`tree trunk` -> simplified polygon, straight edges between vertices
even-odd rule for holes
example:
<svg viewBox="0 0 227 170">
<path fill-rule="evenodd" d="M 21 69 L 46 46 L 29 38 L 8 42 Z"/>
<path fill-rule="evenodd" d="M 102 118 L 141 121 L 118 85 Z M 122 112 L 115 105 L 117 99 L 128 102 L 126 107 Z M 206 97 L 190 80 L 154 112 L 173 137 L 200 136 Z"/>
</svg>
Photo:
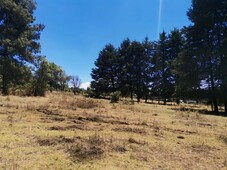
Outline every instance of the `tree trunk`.
<svg viewBox="0 0 227 170">
<path fill-rule="evenodd" d="M 211 59 L 211 56 L 210 58 L 209 65 L 210 63 L 209 68 L 210 79 L 211 87 L 211 92 L 212 100 L 214 108 L 214 112 L 218 113 L 219 112 L 218 109 L 218 105 L 217 101 L 216 92 L 214 81 L 213 70 Z"/>
<path fill-rule="evenodd" d="M 140 102 L 141 97 L 141 93 L 140 86 L 137 85 L 137 102 Z"/>
<path fill-rule="evenodd" d="M 115 92 L 116 88 L 115 90 L 115 85 L 114 76 L 111 77 L 112 90 L 111 88 L 112 92 Z"/>
<path fill-rule="evenodd" d="M 164 99 L 164 105 L 166 105 L 167 100 L 165 96 Z"/>
<path fill-rule="evenodd" d="M 218 107 L 218 105 L 216 97 L 213 97 L 213 102 L 214 112 L 217 113 L 219 112 Z"/>
<path fill-rule="evenodd" d="M 131 100 L 133 100 L 133 84 L 131 78 L 130 79 L 130 92 Z"/>
<path fill-rule="evenodd" d="M 137 102 L 140 102 L 140 97 L 141 96 L 137 95 Z"/>
<path fill-rule="evenodd" d="M 7 76 L 6 71 L 3 70 L 2 81 L 2 94 L 5 95 L 9 95 L 9 87 L 8 84 L 9 86 L 9 81 Z"/>
<path fill-rule="evenodd" d="M 227 98 L 224 102 L 225 112 L 226 115 L 227 113 Z"/>
<path fill-rule="evenodd" d="M 222 88 L 222 93 L 224 101 L 224 111 L 226 115 L 227 113 L 227 83 L 226 82 L 222 83 L 224 84 Z M 225 80 L 225 78 L 222 79 Z"/>
<path fill-rule="evenodd" d="M 214 108 L 213 101 L 211 101 L 211 108 L 212 112 L 214 112 Z"/>
<path fill-rule="evenodd" d="M 147 103 L 148 99 L 148 94 L 147 96 L 148 92 L 145 97 L 145 103 Z"/>
<path fill-rule="evenodd" d="M 9 68 L 10 66 L 10 60 L 7 55 L 3 55 L 5 56 L 2 56 L 2 63 L 3 67 L 2 74 L 2 94 L 5 95 L 9 95 L 9 90 L 10 76 L 9 78 L 10 74 Z"/>
</svg>

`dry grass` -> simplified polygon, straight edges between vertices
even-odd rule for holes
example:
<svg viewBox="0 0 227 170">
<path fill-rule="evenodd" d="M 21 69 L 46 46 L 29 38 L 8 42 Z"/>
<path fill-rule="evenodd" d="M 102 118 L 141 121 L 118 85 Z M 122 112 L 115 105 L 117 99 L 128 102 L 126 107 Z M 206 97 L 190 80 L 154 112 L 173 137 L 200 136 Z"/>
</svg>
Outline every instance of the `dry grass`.
<svg viewBox="0 0 227 170">
<path fill-rule="evenodd" d="M 81 96 L 74 96 L 71 94 L 53 93 L 44 98 L 10 96 L 6 97 L 0 96 L 0 169 L 111 169 L 227 169 L 227 117 L 207 115 L 198 113 L 199 106 L 190 106 L 164 106 L 155 104 L 135 103 L 132 106 L 124 101 L 117 104 L 110 104 L 109 101 L 88 99 Z"/>
</svg>

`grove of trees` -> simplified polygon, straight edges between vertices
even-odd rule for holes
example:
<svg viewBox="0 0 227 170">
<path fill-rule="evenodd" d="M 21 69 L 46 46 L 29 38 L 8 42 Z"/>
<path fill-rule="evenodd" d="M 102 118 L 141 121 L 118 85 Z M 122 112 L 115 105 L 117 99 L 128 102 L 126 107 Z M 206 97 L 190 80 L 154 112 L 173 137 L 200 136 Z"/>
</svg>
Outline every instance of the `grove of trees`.
<svg viewBox="0 0 227 170">
<path fill-rule="evenodd" d="M 0 0 L 0 90 L 3 95 L 14 94 L 17 90 L 22 91 L 24 95 L 45 96 L 45 92 L 48 90 L 61 90 L 63 91 L 69 89 L 69 82 L 73 76 L 67 76 L 63 69 L 59 66 L 52 62 L 48 62 L 46 58 L 40 55 L 40 49 L 41 49 L 39 41 L 41 32 L 44 28 L 44 25 L 40 24 L 35 24 L 34 12 L 36 8 L 36 3 L 32 0 Z"/>
<path fill-rule="evenodd" d="M 108 43 L 100 52 L 98 58 L 95 62 L 95 66 L 92 70 L 91 77 L 92 75 L 91 89 L 96 97 L 105 96 L 113 92 L 120 91 L 123 96 L 136 97 L 138 102 L 142 98 L 146 100 L 150 98 L 162 99 L 165 105 L 170 98 L 193 99 L 211 101 L 212 107 L 214 112 L 218 112 L 218 105 L 224 105 L 225 109 L 225 113 L 227 113 L 227 0 L 192 0 L 192 5 L 187 14 L 191 24 L 180 29 L 173 29 L 168 35 L 164 30 L 157 41 L 151 41 L 145 38 L 143 42 L 132 41 L 128 38 L 121 42 L 119 49 Z"/>
<path fill-rule="evenodd" d="M 91 74 L 93 80 L 91 83 L 91 90 L 94 96 L 99 97 L 108 96 L 114 92 L 120 92 L 122 96 L 134 98 L 136 96 L 138 102 L 142 99 L 155 99 L 162 100 L 165 105 L 168 100 L 175 98 L 182 99 L 193 99 L 210 101 L 214 112 L 219 112 L 219 105 L 223 105 L 227 114 L 227 0 L 192 0 L 192 4 L 187 13 L 189 19 L 191 24 L 180 29 L 173 29 L 170 33 L 161 32 L 158 41 L 152 41 L 146 38 L 141 42 L 134 40 L 133 42 L 128 38 L 122 41 L 118 49 L 109 43 L 100 51 L 99 55 Z M 78 76 L 68 76 L 62 68 L 54 63 L 48 61 L 45 57 L 40 55 L 40 45 L 39 41 L 44 25 L 35 23 L 34 12 L 36 8 L 36 3 L 32 0 L 0 0 L 0 86 L 1 94 L 6 95 L 14 93 L 18 90 L 23 91 L 25 95 L 44 96 L 47 90 L 65 90 L 70 89 L 70 82 L 72 91 L 76 94 L 79 90 L 79 86 L 81 82 Z"/>
</svg>

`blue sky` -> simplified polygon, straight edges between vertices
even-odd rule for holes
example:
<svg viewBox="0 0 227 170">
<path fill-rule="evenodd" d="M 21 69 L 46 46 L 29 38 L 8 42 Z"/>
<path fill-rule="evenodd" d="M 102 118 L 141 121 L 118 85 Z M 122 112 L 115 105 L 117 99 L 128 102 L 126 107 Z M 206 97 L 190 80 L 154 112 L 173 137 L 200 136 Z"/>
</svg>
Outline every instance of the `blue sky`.
<svg viewBox="0 0 227 170">
<path fill-rule="evenodd" d="M 128 37 L 132 40 L 142 41 L 147 35 L 150 40 L 157 40 L 158 32 L 165 30 L 167 33 L 175 27 L 178 28 L 191 24 L 188 19 L 186 13 L 191 4 L 191 0 L 36 0 L 37 4 L 37 10 L 35 11 L 36 23 L 43 23 L 46 27 L 41 35 L 42 54 L 47 56 L 48 60 L 55 63 L 63 68 L 68 75 L 78 75 L 84 83 L 91 81 L 90 73 L 98 56 L 99 52 L 106 44 L 111 43 L 117 48 L 123 40 Z"/>
</svg>

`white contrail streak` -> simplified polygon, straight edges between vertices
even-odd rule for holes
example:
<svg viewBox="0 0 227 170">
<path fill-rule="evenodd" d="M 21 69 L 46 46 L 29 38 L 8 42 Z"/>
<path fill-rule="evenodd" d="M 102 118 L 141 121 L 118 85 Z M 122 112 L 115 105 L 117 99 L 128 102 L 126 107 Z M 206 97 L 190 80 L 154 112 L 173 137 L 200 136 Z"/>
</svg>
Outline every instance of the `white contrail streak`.
<svg viewBox="0 0 227 170">
<path fill-rule="evenodd" d="M 157 38 L 159 38 L 160 28 L 161 26 L 162 14 L 163 0 L 160 0 L 159 3 L 159 8 L 158 21 L 157 35 Z"/>
</svg>

